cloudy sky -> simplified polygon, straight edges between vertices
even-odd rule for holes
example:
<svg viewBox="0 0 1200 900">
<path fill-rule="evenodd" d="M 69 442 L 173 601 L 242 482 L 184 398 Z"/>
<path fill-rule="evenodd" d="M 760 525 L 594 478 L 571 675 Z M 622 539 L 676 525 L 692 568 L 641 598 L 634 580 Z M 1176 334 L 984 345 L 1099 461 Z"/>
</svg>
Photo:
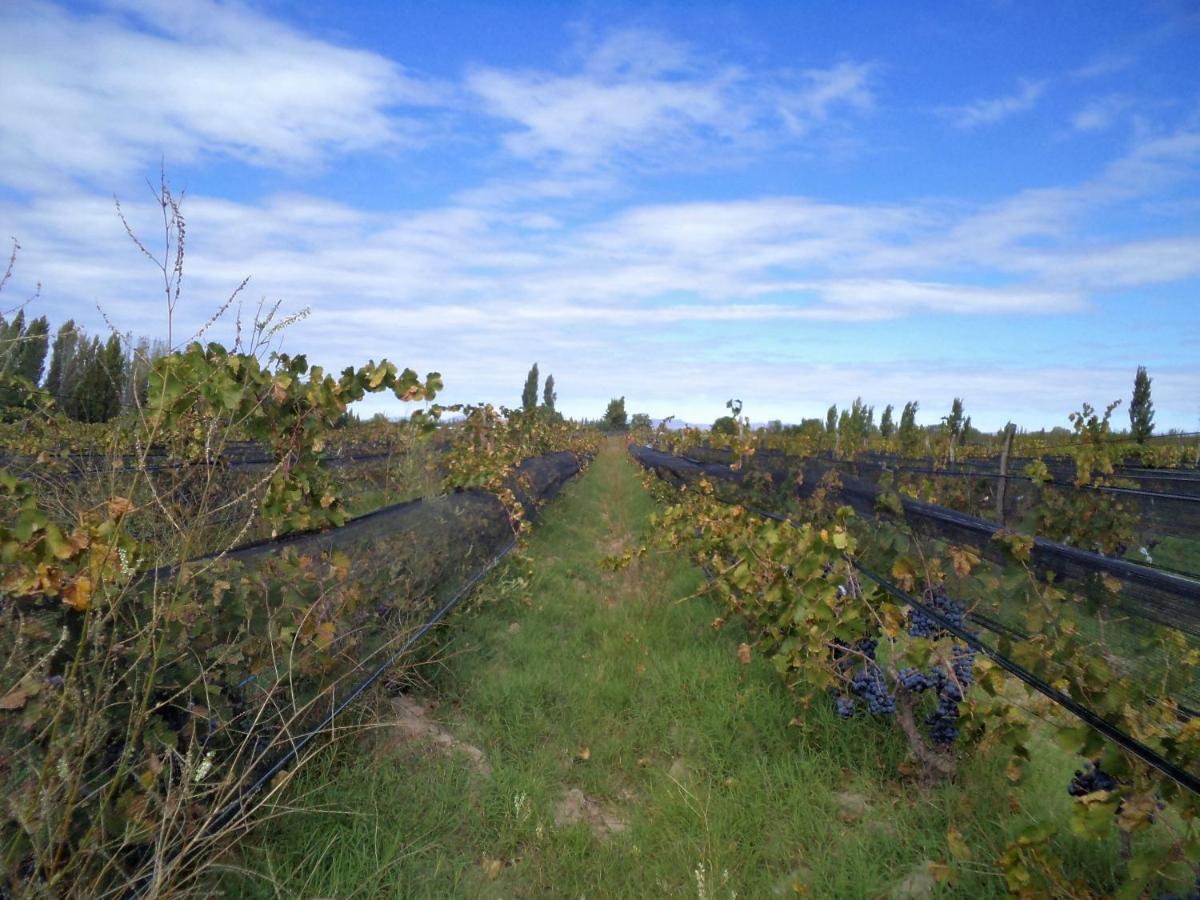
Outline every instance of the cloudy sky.
<svg viewBox="0 0 1200 900">
<path fill-rule="evenodd" d="M 199 325 L 246 275 L 251 307 L 263 297 L 312 314 L 289 333 L 286 348 L 331 367 L 382 357 L 446 377 L 445 399 L 516 404 L 530 363 L 555 376 L 562 411 L 596 417 L 610 396 L 626 395 L 629 410 L 709 422 L 736 396 L 755 421 L 821 415 L 830 402 L 921 403 L 923 421 L 936 421 L 959 395 L 979 426 L 1064 424 L 1071 409 L 1128 397 L 1137 364 L 1150 368 L 1160 427 L 1200 427 L 1200 11 L 1194 2 L 705 3 L 452 3 L 112 0 L 84 3 L 0 1 L 0 232 L 22 246 L 2 307 L 42 287 L 37 311 L 101 328 L 100 308 L 123 331 L 166 334 L 160 276 L 130 243 L 114 210 L 114 195 L 148 242 L 156 235 L 149 187 L 163 162 L 175 190 L 186 190 L 187 270 L 176 335 Z"/>
</svg>

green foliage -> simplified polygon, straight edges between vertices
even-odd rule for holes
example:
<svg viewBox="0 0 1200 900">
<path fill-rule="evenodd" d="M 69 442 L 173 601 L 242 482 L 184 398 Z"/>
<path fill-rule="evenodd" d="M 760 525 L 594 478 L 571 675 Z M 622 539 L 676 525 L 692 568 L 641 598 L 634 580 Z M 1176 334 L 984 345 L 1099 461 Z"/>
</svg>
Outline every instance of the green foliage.
<svg viewBox="0 0 1200 900">
<path fill-rule="evenodd" d="M 948 459 L 952 464 L 956 459 L 956 451 L 958 446 L 966 437 L 970 433 L 971 423 L 970 417 L 964 416 L 964 407 L 962 399 L 957 397 L 953 400 L 950 414 L 942 419 L 948 441 Z"/>
<path fill-rule="evenodd" d="M 718 418 L 714 421 L 711 427 L 712 434 L 722 434 L 732 436 L 736 436 L 739 432 L 737 419 L 732 416 L 726 415 Z"/>
<path fill-rule="evenodd" d="M 895 430 L 895 425 L 893 419 L 893 404 L 888 404 L 885 408 L 881 416 L 879 427 L 880 437 L 885 441 L 890 439 Z"/>
<path fill-rule="evenodd" d="M 535 362 L 529 372 L 522 393 L 522 409 L 526 412 L 530 412 L 537 408 L 539 379 L 539 375 L 537 363 Z"/>
<path fill-rule="evenodd" d="M 873 430 L 874 407 L 866 405 L 860 397 L 856 397 L 849 410 L 843 410 L 838 422 L 839 452 L 851 455 L 865 448 Z"/>
<path fill-rule="evenodd" d="M 836 404 L 832 404 L 827 411 L 824 425 L 824 429 L 827 434 L 833 434 L 837 431 L 838 419 L 838 410 Z"/>
<path fill-rule="evenodd" d="M 203 459 L 212 440 L 235 423 L 245 436 L 266 446 L 277 459 L 289 461 L 272 475 L 262 503 L 263 512 L 283 531 L 343 524 L 347 517 L 320 456 L 334 426 L 350 405 L 368 394 L 388 390 L 404 402 L 432 399 L 443 384 L 439 373 L 429 373 L 423 382 L 410 368 L 401 372 L 388 360 L 345 370 L 336 378 L 319 367 L 309 367 L 306 357 L 272 354 L 266 367 L 253 355 L 231 353 L 219 344 L 192 343 L 183 351 L 157 360 L 149 379 L 148 419 L 151 426 L 168 434 L 167 446 L 175 457 L 184 461 Z M 420 410 L 412 418 L 428 420 Z"/>
<path fill-rule="evenodd" d="M 69 392 L 63 404 L 64 411 L 75 420 L 87 423 L 104 423 L 115 417 L 121 410 L 125 379 L 125 358 L 120 339 L 115 333 L 103 344 L 95 337 L 89 342 L 80 342 L 75 358 L 68 370 L 75 382 L 65 384 Z"/>
<path fill-rule="evenodd" d="M 601 428 L 608 431 L 616 431 L 623 430 L 627 427 L 628 423 L 624 396 L 610 400 L 600 423 Z"/>
<path fill-rule="evenodd" d="M 141 465 L 113 468 L 109 491 L 123 477 L 126 491 L 74 509 L 45 508 L 31 483 L 0 469 L 0 718 L 0 768 L 9 798 L 0 819 L 3 853 L 0 888 L 22 883 L 33 893 L 55 891 L 94 897 L 121 883 L 143 857 L 132 849 L 158 842 L 160 850 L 197 837 L 207 806 L 234 792 L 257 759 L 240 757 L 245 728 L 254 719 L 291 709 L 274 728 L 292 728 L 362 639 L 363 604 L 382 590 L 396 588 L 397 573 L 372 570 L 383 584 L 347 583 L 349 561 L 336 554 L 319 560 L 287 551 L 251 566 L 208 559 L 164 575 L 154 567 L 162 549 L 142 540 L 146 523 L 166 501 L 149 479 L 144 448 L 165 447 L 175 462 L 213 474 L 222 445 L 234 429 L 268 449 L 275 462 L 261 481 L 258 514 L 275 533 L 345 522 L 343 496 L 319 455 L 348 405 L 370 392 L 389 390 L 404 401 L 432 399 L 442 383 L 435 372 L 424 380 L 385 361 L 329 376 L 300 357 L 272 355 L 265 366 L 256 356 L 198 344 L 156 361 L 149 379 L 147 413 L 132 425 Z M 120 341 L 88 342 L 81 382 L 119 364 Z M 177 539 L 188 543 L 187 520 L 174 522 Z M 98 384 L 79 399 L 95 403 L 103 394 Z M 254 673 L 253 697 L 238 688 Z M 130 498 L 153 497 L 145 508 Z"/>
<path fill-rule="evenodd" d="M 769 656 L 807 711 L 844 687 L 839 648 L 865 637 L 880 641 L 879 664 L 895 685 L 899 669 L 948 665 L 954 643 L 947 637 L 913 639 L 904 627 L 910 612 L 882 590 L 858 577 L 849 562 L 857 557 L 913 594 L 938 585 L 966 605 L 977 604 L 990 614 L 998 608 L 1031 638 L 1000 637 L 1000 651 L 1047 682 L 1085 702 L 1103 718 L 1193 772 L 1200 755 L 1200 725 L 1179 715 L 1172 698 L 1194 687 L 1200 654 L 1178 630 L 1153 626 L 1125 633 L 1119 656 L 1106 629 L 1124 621 L 1119 582 L 1104 577 L 1068 588 L 1040 574 L 1031 563 L 1032 537 L 1005 531 L 997 536 L 996 547 L 1007 556 L 1003 565 L 985 565 L 978 550 L 926 541 L 886 516 L 863 524 L 846 508 L 836 509 L 836 481 L 823 485 L 799 509 L 795 528 L 755 517 L 733 499 L 768 507 L 776 495 L 732 493 L 717 503 L 713 486 L 702 481 L 674 495 L 656 524 L 659 537 L 670 546 L 687 548 L 713 576 L 711 591 L 752 626 L 756 650 Z M 1133 846 L 1129 864 L 1122 872 L 1123 896 L 1139 896 L 1153 884 L 1191 882 L 1198 872 L 1183 861 L 1198 859 L 1200 800 L 1078 722 L 1055 719 L 1054 738 L 1080 760 L 1095 760 L 1118 781 L 1116 789 L 1068 801 L 1075 835 L 1114 844 L 1119 836 Z M 1033 689 L 1012 680 L 985 658 L 975 660 L 975 687 L 959 706 L 965 747 L 1010 754 L 1007 778 L 1019 784 L 1045 738 L 1022 710 L 1041 702 Z M 1042 525 L 1076 529 L 1071 539 L 1102 552 L 1119 553 L 1132 525 L 1127 509 L 1110 495 L 1074 490 L 1069 503 L 1046 504 L 1041 511 Z M 1042 820 L 1022 831 L 997 858 L 1013 891 L 1062 895 L 1068 883 L 1048 844 L 1054 831 Z M 1107 418 L 1086 406 L 1072 417 L 1079 475 L 1095 484 L 1113 460 Z M 915 765 L 928 778 L 945 778 L 956 770 L 957 760 L 928 745 L 913 726 L 924 714 L 916 699 L 896 687 L 897 721 L 912 749 Z M 1153 677 L 1144 677 L 1137 659 L 1155 658 Z M 893 515 L 901 510 L 896 494 L 887 494 Z M 1061 773 L 1062 790 L 1070 778 L 1068 767 Z"/>
<path fill-rule="evenodd" d="M 919 409 L 919 401 L 908 401 L 902 411 L 897 436 L 902 454 L 909 456 L 915 455 L 918 449 L 920 434 L 915 421 L 915 416 Z"/>
<path fill-rule="evenodd" d="M 643 429 L 650 429 L 652 425 L 649 414 L 643 413 L 634 413 L 630 420 L 630 428 L 634 430 Z"/>
<path fill-rule="evenodd" d="M 1129 409 L 1129 415 L 1132 436 L 1139 444 L 1143 444 L 1153 431 L 1154 406 L 1151 397 L 1151 384 L 1152 380 L 1148 375 L 1145 366 L 1139 366 L 1136 371 L 1132 397 Z"/>
<path fill-rule="evenodd" d="M 543 395 L 543 407 L 550 416 L 556 415 L 556 405 L 557 395 L 554 386 L 555 384 L 554 377 L 552 374 L 547 376 L 544 386 Z"/>
<path fill-rule="evenodd" d="M 56 333 L 53 344 L 50 366 L 46 377 L 45 388 L 51 399 L 60 404 L 68 393 L 68 387 L 73 381 L 69 370 L 75 359 L 79 336 L 74 320 L 70 318 L 60 326 Z"/>
<path fill-rule="evenodd" d="M 0 377 L 6 381 L 0 387 L 0 415 L 11 419 L 26 402 L 27 389 L 38 385 L 42 376 L 48 344 L 48 323 L 45 317 L 39 317 L 26 325 L 23 309 L 9 323 L 0 315 Z"/>
</svg>

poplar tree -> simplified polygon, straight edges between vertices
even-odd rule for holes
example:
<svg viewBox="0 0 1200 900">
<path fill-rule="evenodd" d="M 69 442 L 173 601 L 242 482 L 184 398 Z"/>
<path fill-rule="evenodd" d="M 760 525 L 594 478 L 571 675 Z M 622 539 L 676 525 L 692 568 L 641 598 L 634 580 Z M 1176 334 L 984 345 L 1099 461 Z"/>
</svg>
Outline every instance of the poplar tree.
<svg viewBox="0 0 1200 900">
<path fill-rule="evenodd" d="M 902 411 L 897 435 L 902 451 L 910 454 L 915 450 L 917 441 L 917 427 L 915 421 L 915 416 L 919 408 L 919 401 L 911 401 L 906 403 Z"/>
<path fill-rule="evenodd" d="M 538 394 L 539 376 L 537 363 L 535 362 L 528 374 L 522 394 L 522 407 L 525 412 L 531 412 L 536 409 Z"/>
<path fill-rule="evenodd" d="M 1151 398 L 1151 380 L 1144 366 L 1139 366 L 1136 372 L 1132 397 L 1129 409 L 1132 436 L 1139 443 L 1144 443 L 1153 431 L 1154 408 Z"/>
<path fill-rule="evenodd" d="M 547 413 L 553 416 L 556 412 L 556 403 L 557 395 L 554 389 L 554 378 L 552 374 L 547 376 L 544 386 L 543 397 L 543 404 Z"/>
<path fill-rule="evenodd" d="M 67 320 L 57 331 L 52 345 L 50 366 L 46 378 L 45 389 L 59 405 L 71 392 L 64 382 L 64 373 L 76 355 L 78 339 L 77 329 L 73 320 Z"/>
<path fill-rule="evenodd" d="M 885 440 L 889 439 L 892 435 L 895 429 L 895 425 L 893 419 L 893 404 L 888 404 L 883 411 L 881 417 L 879 426 L 880 436 Z"/>
</svg>

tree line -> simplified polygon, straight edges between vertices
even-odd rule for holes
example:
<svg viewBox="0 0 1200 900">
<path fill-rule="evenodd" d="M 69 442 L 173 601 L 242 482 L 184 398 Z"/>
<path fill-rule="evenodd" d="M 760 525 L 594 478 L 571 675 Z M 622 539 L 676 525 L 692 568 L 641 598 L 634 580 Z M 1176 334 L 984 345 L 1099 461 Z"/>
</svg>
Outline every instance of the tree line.
<svg viewBox="0 0 1200 900">
<path fill-rule="evenodd" d="M 885 406 L 877 425 L 875 421 L 875 407 L 865 404 L 860 396 L 847 408 L 840 408 L 835 403 L 828 408 L 824 420 L 813 418 L 805 419 L 798 425 L 785 425 L 777 419 L 767 424 L 767 430 L 788 434 L 802 434 L 814 437 L 824 434 L 833 437 L 835 449 L 840 449 L 844 445 L 852 448 L 865 447 L 869 438 L 876 435 L 887 441 L 894 437 L 902 452 L 916 452 L 928 433 L 947 433 L 950 440 L 950 460 L 953 461 L 956 448 L 978 437 L 981 433 L 973 427 L 970 416 L 966 415 L 962 398 L 954 398 L 949 413 L 934 426 L 917 426 L 915 418 L 920 408 L 919 401 L 906 402 L 896 422 L 894 405 Z M 1130 438 L 1143 444 L 1154 432 L 1154 408 L 1151 393 L 1151 380 L 1144 366 L 1138 366 L 1129 408 Z M 716 419 L 711 427 L 717 433 L 738 434 L 737 419 L 726 414 Z"/>
<path fill-rule="evenodd" d="M 41 316 L 28 321 L 22 309 L 10 320 L 0 315 L 0 416 L 9 420 L 27 404 L 28 388 L 32 387 L 73 420 L 90 423 L 107 422 L 122 412 L 145 402 L 150 369 L 154 359 L 167 353 L 165 344 L 142 337 L 135 343 L 113 332 L 103 342 L 99 336 L 90 336 L 71 319 L 60 325 L 51 342 L 48 318 Z"/>
</svg>

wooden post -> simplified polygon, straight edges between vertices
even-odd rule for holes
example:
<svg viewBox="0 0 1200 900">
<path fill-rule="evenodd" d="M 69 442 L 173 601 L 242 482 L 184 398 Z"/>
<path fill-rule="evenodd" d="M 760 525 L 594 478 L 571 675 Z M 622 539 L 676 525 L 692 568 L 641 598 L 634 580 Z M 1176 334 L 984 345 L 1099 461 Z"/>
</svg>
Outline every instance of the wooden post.
<svg viewBox="0 0 1200 900">
<path fill-rule="evenodd" d="M 999 474 L 996 497 L 996 520 L 1002 525 L 1006 524 L 1005 519 L 1005 504 L 1007 488 L 1008 462 L 1015 434 L 1016 426 L 1011 422 L 1005 425 L 1003 446 L 1000 459 Z"/>
</svg>

